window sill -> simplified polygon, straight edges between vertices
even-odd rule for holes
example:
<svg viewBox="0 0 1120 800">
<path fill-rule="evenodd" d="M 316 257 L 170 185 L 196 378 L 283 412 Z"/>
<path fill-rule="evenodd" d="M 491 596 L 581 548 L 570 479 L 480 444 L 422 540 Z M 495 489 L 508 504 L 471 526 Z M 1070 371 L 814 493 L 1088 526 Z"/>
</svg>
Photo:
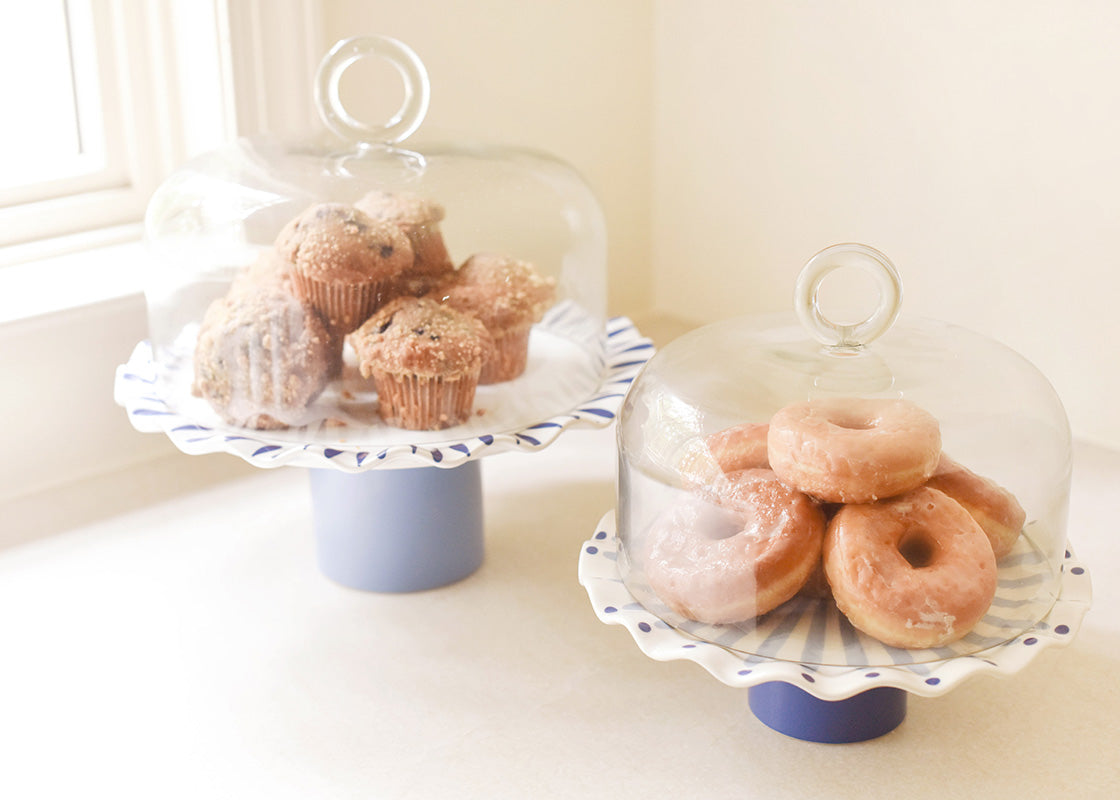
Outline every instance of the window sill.
<svg viewBox="0 0 1120 800">
<path fill-rule="evenodd" d="M 12 324 L 74 311 L 84 307 L 142 294 L 145 250 L 141 238 L 141 225 L 135 224 L 53 241 L 49 248 L 25 249 L 7 248 L 0 256 L 7 265 L 0 267 L 0 331 Z"/>
</svg>

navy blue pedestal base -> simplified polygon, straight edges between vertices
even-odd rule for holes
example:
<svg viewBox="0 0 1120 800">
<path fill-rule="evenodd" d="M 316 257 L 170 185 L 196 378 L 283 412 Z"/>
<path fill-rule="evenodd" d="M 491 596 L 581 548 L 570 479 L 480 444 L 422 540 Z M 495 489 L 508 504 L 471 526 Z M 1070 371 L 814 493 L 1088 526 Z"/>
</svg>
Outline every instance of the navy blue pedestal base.
<svg viewBox="0 0 1120 800">
<path fill-rule="evenodd" d="M 367 591 L 399 593 L 438 588 L 466 578 L 480 567 L 484 552 L 483 518 L 480 462 L 471 461 L 454 468 L 423 467 L 407 469 L 374 469 L 354 474 L 328 469 L 309 469 L 318 565 L 324 576 L 347 587 Z"/>
<path fill-rule="evenodd" d="M 906 691 L 892 687 L 876 687 L 844 700 L 834 701 L 821 700 L 796 686 L 783 682 L 770 682 L 748 688 L 750 708 L 757 718 L 771 728 L 792 737 L 808 741 L 824 743 L 847 743 L 864 741 L 882 736 L 897 727 L 906 715 L 907 696 Z"/>
</svg>

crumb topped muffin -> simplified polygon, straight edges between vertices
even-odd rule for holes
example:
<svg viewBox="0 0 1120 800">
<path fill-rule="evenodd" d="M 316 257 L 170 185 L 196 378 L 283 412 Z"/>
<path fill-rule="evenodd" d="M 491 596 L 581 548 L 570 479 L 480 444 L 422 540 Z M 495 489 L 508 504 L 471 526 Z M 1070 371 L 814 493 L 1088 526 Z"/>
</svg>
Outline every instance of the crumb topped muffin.
<svg viewBox="0 0 1120 800">
<path fill-rule="evenodd" d="M 321 311 L 329 324 L 342 335 L 351 332 L 390 297 L 395 282 L 403 272 L 412 266 L 414 255 L 408 238 L 399 227 L 385 220 L 375 220 L 353 206 L 337 203 L 325 203 L 312 206 L 286 225 L 277 238 L 276 249 L 291 275 L 294 291 Z"/>
<path fill-rule="evenodd" d="M 481 321 L 494 339 L 495 347 L 492 357 L 484 364 L 480 383 L 487 384 L 511 380 L 524 372 L 527 364 L 529 337 L 532 325 L 541 320 L 545 312 L 555 301 L 555 278 L 542 276 L 531 263 L 496 254 L 481 253 L 473 255 L 450 277 L 439 285 L 429 296 L 455 309 L 472 315 Z"/>
<path fill-rule="evenodd" d="M 231 297 L 241 294 L 268 291 L 274 291 L 292 296 L 296 296 L 292 274 L 287 265 L 273 247 L 261 252 L 255 261 L 245 268 L 231 283 L 228 293 Z M 328 337 L 328 370 L 330 379 L 337 377 L 342 373 L 345 337 L 324 323 Z M 303 301 L 307 306 L 309 301 Z"/>
<path fill-rule="evenodd" d="M 493 347 L 492 338 L 479 320 L 429 299 L 407 296 L 394 299 L 381 308 L 348 338 L 358 358 L 361 374 L 374 380 L 378 394 L 379 414 L 389 425 L 415 430 L 434 430 L 460 424 L 469 418 L 482 365 Z"/>
<path fill-rule="evenodd" d="M 400 293 L 420 296 L 426 293 L 439 281 L 455 270 L 447 249 L 439 225 L 445 214 L 443 206 L 434 201 L 410 192 L 392 193 L 375 189 L 363 196 L 354 206 L 373 219 L 391 222 L 397 225 L 408 237 L 414 253 L 414 264 L 402 274 L 398 282 Z"/>
<path fill-rule="evenodd" d="M 328 383 L 334 346 L 330 332 L 318 312 L 277 284 L 244 282 L 211 304 L 203 319 L 195 348 L 193 393 L 205 399 L 224 421 L 233 425 L 262 429 L 280 429 L 296 423 Z"/>
</svg>

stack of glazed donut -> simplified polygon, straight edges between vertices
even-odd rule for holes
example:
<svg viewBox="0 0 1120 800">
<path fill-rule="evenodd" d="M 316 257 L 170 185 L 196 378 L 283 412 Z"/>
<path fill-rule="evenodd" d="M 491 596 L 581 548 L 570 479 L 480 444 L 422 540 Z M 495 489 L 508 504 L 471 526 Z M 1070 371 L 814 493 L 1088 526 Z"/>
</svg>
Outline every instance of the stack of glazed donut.
<svg viewBox="0 0 1120 800">
<path fill-rule="evenodd" d="M 921 648 L 942 646 L 965 636 L 987 612 L 996 591 L 998 559 L 1010 551 L 1022 529 L 1026 515 L 1013 494 L 956 463 L 942 452 L 939 421 L 915 404 L 903 399 L 823 398 L 786 406 L 765 423 L 744 423 L 710 435 L 681 460 L 680 471 L 689 496 L 663 513 L 651 528 L 643 556 L 648 583 L 661 600 L 684 618 L 711 624 L 736 623 L 765 614 L 800 593 L 832 598 L 854 627 L 892 647 Z"/>
</svg>

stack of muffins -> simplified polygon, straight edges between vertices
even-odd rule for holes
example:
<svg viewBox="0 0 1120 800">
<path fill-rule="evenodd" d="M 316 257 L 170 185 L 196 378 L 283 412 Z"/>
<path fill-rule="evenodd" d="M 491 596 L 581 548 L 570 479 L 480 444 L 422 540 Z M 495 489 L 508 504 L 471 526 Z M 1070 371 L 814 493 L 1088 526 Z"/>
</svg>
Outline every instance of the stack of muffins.
<svg viewBox="0 0 1120 800">
<path fill-rule="evenodd" d="M 439 203 L 413 194 L 372 191 L 352 205 L 337 203 L 314 204 L 283 227 L 273 246 L 235 280 L 225 296 L 212 303 L 203 318 L 195 350 L 193 394 L 204 398 L 226 423 L 260 429 L 275 429 L 305 422 L 307 408 L 343 371 L 343 353 L 348 342 L 356 356 L 361 376 L 374 380 L 380 418 L 389 425 L 416 430 L 436 430 L 460 424 L 470 418 L 477 385 L 513 380 L 526 369 L 530 330 L 555 300 L 555 279 L 543 276 L 528 262 L 490 253 L 472 255 L 457 269 L 451 260 L 439 226 L 445 211 Z"/>
</svg>

